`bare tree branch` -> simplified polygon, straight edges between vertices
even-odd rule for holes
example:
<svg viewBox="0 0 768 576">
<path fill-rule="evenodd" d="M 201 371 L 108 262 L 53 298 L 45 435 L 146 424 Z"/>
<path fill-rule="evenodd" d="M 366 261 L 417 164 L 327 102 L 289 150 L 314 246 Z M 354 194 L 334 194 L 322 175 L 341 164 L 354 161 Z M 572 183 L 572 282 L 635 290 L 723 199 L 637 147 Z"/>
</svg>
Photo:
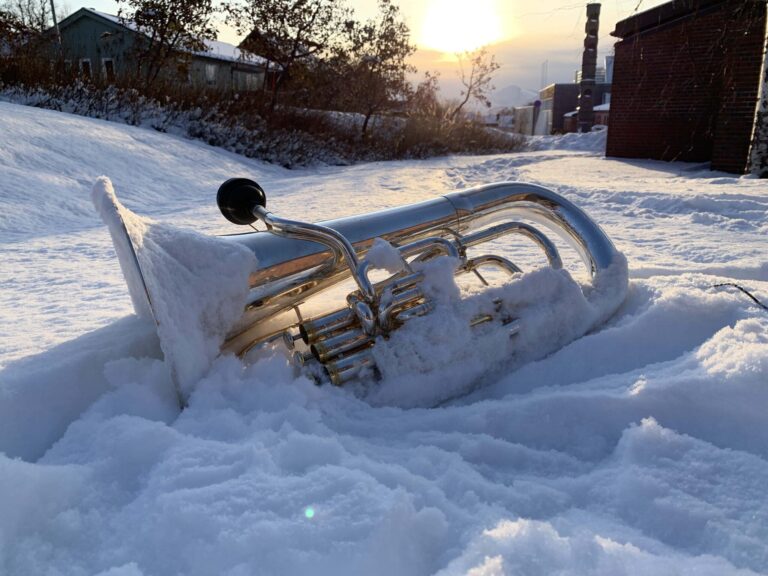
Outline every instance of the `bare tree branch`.
<svg viewBox="0 0 768 576">
<path fill-rule="evenodd" d="M 475 100 L 490 108 L 489 94 L 496 88 L 491 84 L 493 75 L 501 66 L 495 61 L 495 55 L 489 54 L 486 47 L 482 47 L 474 51 L 457 54 L 459 69 L 459 75 L 464 88 L 461 93 L 462 99 L 450 115 L 451 120 L 455 119 L 470 100 Z M 465 69 L 469 66 L 469 72 Z"/>
</svg>

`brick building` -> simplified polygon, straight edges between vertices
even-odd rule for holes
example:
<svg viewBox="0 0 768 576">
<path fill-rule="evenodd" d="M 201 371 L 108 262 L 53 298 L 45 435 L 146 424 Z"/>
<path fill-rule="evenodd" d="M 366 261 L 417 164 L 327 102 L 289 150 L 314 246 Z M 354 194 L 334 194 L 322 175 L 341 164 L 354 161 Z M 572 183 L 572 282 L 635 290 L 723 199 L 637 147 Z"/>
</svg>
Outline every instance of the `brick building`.
<svg viewBox="0 0 768 576">
<path fill-rule="evenodd" d="M 615 46 L 615 54 L 607 150 L 607 156 L 690 161 L 710 161 L 712 169 L 738 173 L 745 173 L 757 99 L 766 27 L 766 0 L 674 0 L 619 22 L 612 34 L 621 39 Z"/>
</svg>

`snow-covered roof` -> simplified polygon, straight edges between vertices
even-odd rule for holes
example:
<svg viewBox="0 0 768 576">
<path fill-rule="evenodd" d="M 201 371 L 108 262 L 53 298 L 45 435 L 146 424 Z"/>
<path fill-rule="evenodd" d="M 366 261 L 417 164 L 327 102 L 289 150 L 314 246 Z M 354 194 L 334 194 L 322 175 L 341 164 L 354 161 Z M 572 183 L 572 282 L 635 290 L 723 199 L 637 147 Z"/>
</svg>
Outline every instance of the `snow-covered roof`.
<svg viewBox="0 0 768 576">
<path fill-rule="evenodd" d="M 595 112 L 608 111 L 610 110 L 610 103 L 607 103 L 594 106 L 593 109 Z M 575 110 L 564 114 L 563 116 L 567 118 L 577 116 L 579 111 Z"/>
<path fill-rule="evenodd" d="M 198 56 L 220 60 L 235 62 L 243 62 L 258 65 L 266 65 L 267 61 L 263 58 L 239 49 L 237 46 L 222 41 L 214 40 L 204 40 L 207 49 L 204 51 L 192 51 L 191 53 Z M 115 15 L 95 10 L 91 8 L 82 8 L 84 10 L 135 32 L 139 32 L 134 22 L 130 20 L 124 20 Z"/>
</svg>

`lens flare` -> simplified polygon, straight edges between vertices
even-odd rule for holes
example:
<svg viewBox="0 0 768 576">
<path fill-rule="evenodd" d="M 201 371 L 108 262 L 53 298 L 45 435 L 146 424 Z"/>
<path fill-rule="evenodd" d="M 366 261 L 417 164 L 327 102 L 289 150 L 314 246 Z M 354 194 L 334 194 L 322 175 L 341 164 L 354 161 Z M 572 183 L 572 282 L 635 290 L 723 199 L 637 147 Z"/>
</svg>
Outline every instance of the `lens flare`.
<svg viewBox="0 0 768 576">
<path fill-rule="evenodd" d="M 307 519 L 312 519 L 315 515 L 315 511 L 313 507 L 308 507 L 304 510 L 304 514 Z"/>
</svg>

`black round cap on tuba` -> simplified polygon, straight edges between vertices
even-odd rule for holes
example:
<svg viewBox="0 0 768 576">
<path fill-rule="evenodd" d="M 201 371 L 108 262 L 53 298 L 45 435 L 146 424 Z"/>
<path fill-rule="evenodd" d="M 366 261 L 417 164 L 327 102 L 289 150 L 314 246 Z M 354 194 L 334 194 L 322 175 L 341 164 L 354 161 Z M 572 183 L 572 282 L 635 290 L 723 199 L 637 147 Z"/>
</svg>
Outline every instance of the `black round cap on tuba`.
<svg viewBox="0 0 768 576">
<path fill-rule="evenodd" d="M 266 207 L 266 196 L 264 191 L 255 181 L 244 178 L 233 178 L 224 182 L 219 188 L 217 194 L 217 204 L 222 214 L 230 221 L 239 225 L 247 225 L 252 223 L 257 219 L 253 214 L 253 209 L 257 206 Z"/>
</svg>

